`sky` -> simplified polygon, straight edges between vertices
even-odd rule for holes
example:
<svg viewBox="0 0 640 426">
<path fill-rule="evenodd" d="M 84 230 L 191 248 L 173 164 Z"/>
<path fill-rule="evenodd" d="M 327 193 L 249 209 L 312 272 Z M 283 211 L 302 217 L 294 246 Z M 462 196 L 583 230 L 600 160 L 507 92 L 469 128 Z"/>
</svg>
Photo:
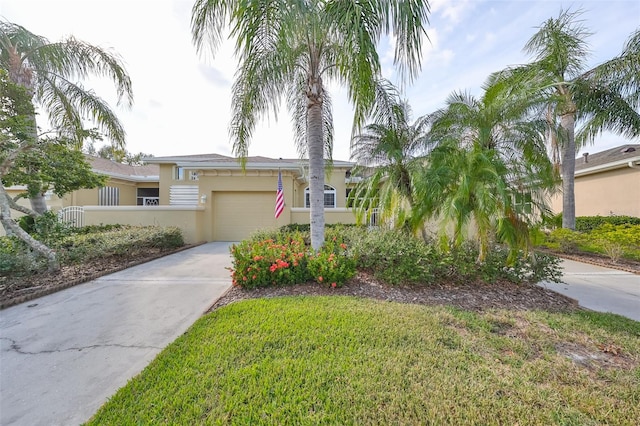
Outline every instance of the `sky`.
<svg viewBox="0 0 640 426">
<path fill-rule="evenodd" d="M 53 42 L 69 36 L 112 50 L 122 58 L 133 83 L 134 103 L 132 107 L 117 106 L 114 88 L 107 80 L 93 78 L 82 83 L 110 103 L 125 127 L 128 151 L 164 156 L 212 153 L 233 155 L 229 133 L 231 89 L 237 64 L 231 41 L 224 43 L 215 56 L 199 54 L 192 43 L 190 28 L 192 0 L 1 0 L 0 18 L 19 24 Z M 403 90 L 416 118 L 444 107 L 448 94 L 461 90 L 481 97 L 483 83 L 490 74 L 510 66 L 527 63 L 531 60 L 521 49 L 546 19 L 558 16 L 561 10 L 582 10 L 583 24 L 593 33 L 587 41 L 592 51 L 587 66 L 591 67 L 619 54 L 631 33 L 640 26 L 640 0 L 594 0 L 572 1 L 540 0 L 432 0 L 428 28 L 429 42 L 425 44 L 421 74 Z M 298 154 L 293 141 L 290 117 L 283 104 L 277 117 L 266 117 L 258 124 L 249 149 L 249 156 L 296 158 Z M 349 160 L 353 112 L 343 88 L 329 84 L 334 110 L 334 159 Z M 397 83 L 397 76 L 392 64 L 393 52 L 389 38 L 384 38 L 379 47 L 384 76 Z M 628 142 L 617 135 L 605 134 L 580 152 L 594 153 Z"/>
</svg>

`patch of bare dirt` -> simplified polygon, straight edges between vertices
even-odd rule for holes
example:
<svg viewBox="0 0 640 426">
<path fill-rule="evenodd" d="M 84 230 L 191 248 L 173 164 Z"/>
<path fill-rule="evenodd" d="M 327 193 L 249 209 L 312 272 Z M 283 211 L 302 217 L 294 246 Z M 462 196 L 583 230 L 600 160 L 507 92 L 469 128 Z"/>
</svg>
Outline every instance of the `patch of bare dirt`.
<svg viewBox="0 0 640 426">
<path fill-rule="evenodd" d="M 635 368 L 635 364 L 629 356 L 623 352 L 621 348 L 615 345 L 594 345 L 590 347 L 574 343 L 564 343 L 556 346 L 557 352 L 568 358 L 576 364 L 594 370 L 599 370 L 603 368 L 615 368 L 630 369 Z"/>
</svg>

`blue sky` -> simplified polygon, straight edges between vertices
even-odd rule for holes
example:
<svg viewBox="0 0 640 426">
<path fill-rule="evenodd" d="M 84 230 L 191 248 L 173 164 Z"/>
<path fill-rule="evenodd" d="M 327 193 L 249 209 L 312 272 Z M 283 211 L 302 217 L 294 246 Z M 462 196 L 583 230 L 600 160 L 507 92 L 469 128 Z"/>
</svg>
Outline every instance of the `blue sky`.
<svg viewBox="0 0 640 426">
<path fill-rule="evenodd" d="M 232 154 L 228 134 L 230 90 L 236 65 L 230 43 L 224 44 L 214 59 L 199 56 L 192 45 L 189 23 L 192 0 L 1 0 L 0 16 L 54 41 L 68 35 L 117 51 L 124 60 L 133 81 L 135 103 L 131 110 L 115 106 L 113 88 L 106 81 L 92 80 L 84 83 L 113 104 L 127 131 L 127 143 L 129 151 L 150 153 L 157 156 L 207 153 Z M 522 51 L 523 46 L 545 20 L 557 16 L 562 9 L 583 10 L 582 23 L 594 34 L 587 40 L 592 50 L 588 66 L 596 65 L 618 54 L 629 35 L 640 26 L 640 0 L 586 0 L 573 2 L 549 0 L 528 1 L 524 0 L 433 0 L 428 31 L 430 42 L 425 46 L 422 71 L 418 79 L 404 90 L 416 117 L 429 113 L 443 106 L 450 92 L 464 90 L 479 96 L 482 84 L 490 73 L 511 65 L 526 63 L 530 60 Z M 296 157 L 297 153 L 292 140 L 288 112 L 282 107 L 277 122 L 273 117 L 263 120 L 255 133 L 249 154 L 273 157 Z M 352 111 L 343 89 L 332 85 L 330 89 L 334 100 L 335 137 L 334 158 L 348 161 L 351 129 Z M 584 150 L 592 153 L 627 142 L 617 136 L 606 134 Z M 389 43 L 385 40 L 380 47 L 384 75 L 394 80 Z"/>
</svg>

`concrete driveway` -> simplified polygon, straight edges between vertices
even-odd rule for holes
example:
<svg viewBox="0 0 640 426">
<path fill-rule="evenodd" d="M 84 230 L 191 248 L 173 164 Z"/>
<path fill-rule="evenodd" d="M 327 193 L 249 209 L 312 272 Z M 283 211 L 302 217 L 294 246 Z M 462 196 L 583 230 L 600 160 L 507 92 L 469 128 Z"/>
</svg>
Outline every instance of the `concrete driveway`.
<svg viewBox="0 0 640 426">
<path fill-rule="evenodd" d="M 569 260 L 562 260 L 564 270 L 562 283 L 552 283 L 544 282 L 540 285 L 577 300 L 581 306 L 595 311 L 616 313 L 640 322 L 640 275 Z"/>
<path fill-rule="evenodd" d="M 229 271 L 224 268 L 230 266 L 229 243 L 209 243 L 97 279 L 81 285 L 0 311 L 0 425 L 76 425 L 89 419 L 101 405 L 131 378 L 137 374 L 167 345 L 187 330 L 218 297 L 231 286 Z"/>
</svg>

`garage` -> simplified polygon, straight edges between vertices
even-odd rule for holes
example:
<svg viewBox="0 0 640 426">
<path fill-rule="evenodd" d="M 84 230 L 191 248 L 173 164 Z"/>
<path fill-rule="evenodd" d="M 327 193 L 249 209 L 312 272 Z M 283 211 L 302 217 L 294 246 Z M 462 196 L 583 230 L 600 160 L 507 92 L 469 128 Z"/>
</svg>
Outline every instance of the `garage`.
<svg viewBox="0 0 640 426">
<path fill-rule="evenodd" d="M 213 237 L 215 241 L 239 241 L 247 237 L 257 229 L 279 226 L 274 216 L 275 200 L 275 191 L 261 192 L 212 192 L 213 212 Z M 283 216 L 280 216 L 280 222 L 282 222 Z"/>
</svg>

